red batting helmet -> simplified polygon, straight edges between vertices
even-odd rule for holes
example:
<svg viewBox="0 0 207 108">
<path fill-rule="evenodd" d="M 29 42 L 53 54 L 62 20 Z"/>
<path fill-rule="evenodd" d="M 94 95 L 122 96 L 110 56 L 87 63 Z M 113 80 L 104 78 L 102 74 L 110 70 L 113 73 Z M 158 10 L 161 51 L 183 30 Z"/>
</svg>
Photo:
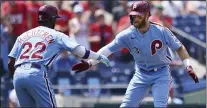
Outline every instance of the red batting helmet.
<svg viewBox="0 0 207 108">
<path fill-rule="evenodd" d="M 131 7 L 131 12 L 129 13 L 130 19 L 130 23 L 133 24 L 133 20 L 132 15 L 141 15 L 145 13 L 149 13 L 149 17 L 151 15 L 150 12 L 150 6 L 148 2 L 146 1 L 137 1 L 133 3 Z"/>
<path fill-rule="evenodd" d="M 38 21 L 45 21 L 52 18 L 52 19 L 56 18 L 54 19 L 59 18 L 60 18 L 62 17 L 58 16 L 58 12 L 57 8 L 51 5 L 44 5 L 40 7 L 38 13 Z"/>
<path fill-rule="evenodd" d="M 137 1 L 133 3 L 131 7 L 131 13 L 130 11 L 129 15 L 138 15 L 143 14 L 149 12 L 150 14 L 150 6 L 148 2 L 146 1 Z"/>
</svg>

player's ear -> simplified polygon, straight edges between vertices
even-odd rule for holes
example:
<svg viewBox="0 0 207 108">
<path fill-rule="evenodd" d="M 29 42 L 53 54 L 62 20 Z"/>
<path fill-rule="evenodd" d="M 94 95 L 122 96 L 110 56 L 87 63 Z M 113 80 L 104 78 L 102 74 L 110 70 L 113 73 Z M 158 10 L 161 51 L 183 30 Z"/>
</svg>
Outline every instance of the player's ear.
<svg viewBox="0 0 207 108">
<path fill-rule="evenodd" d="M 51 21 L 54 26 L 56 23 L 56 18 L 51 18 Z"/>
<path fill-rule="evenodd" d="M 145 13 L 148 15 L 146 15 L 148 20 L 151 15 L 150 11 L 149 13 Z"/>
<path fill-rule="evenodd" d="M 52 22 L 55 23 L 56 23 L 56 18 L 51 18 Z"/>
</svg>

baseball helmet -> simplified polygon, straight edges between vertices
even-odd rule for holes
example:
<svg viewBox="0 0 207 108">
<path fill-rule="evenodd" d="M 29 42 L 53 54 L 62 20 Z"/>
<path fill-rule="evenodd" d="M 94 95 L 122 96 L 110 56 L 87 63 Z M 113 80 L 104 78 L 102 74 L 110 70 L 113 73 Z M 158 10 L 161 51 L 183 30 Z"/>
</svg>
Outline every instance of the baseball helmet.
<svg viewBox="0 0 207 108">
<path fill-rule="evenodd" d="M 148 2 L 146 1 L 138 1 L 134 2 L 131 6 L 131 13 L 130 11 L 129 15 L 140 15 L 145 13 L 150 12 L 150 6 Z"/>
<path fill-rule="evenodd" d="M 148 2 L 143 0 L 144 1 L 138 1 L 134 2 L 131 6 L 131 10 L 129 14 L 131 23 L 132 25 L 133 21 L 132 15 L 141 15 L 145 13 L 149 13 L 149 15 L 151 15 L 150 12 L 150 6 Z"/>
<path fill-rule="evenodd" d="M 40 7 L 38 11 L 38 21 L 41 21 L 39 22 L 44 21 L 48 21 L 50 19 L 62 18 L 59 16 L 58 17 L 58 12 L 57 8 L 51 5 L 44 5 Z"/>
</svg>

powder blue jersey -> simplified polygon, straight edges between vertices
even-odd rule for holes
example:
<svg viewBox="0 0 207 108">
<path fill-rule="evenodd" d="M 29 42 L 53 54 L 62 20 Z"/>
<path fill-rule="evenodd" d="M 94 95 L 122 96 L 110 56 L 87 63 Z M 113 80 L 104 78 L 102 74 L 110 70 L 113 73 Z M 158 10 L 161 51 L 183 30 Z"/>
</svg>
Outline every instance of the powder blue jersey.
<svg viewBox="0 0 207 108">
<path fill-rule="evenodd" d="M 140 68 L 144 69 L 148 71 L 153 69 L 156 68 L 162 67 L 167 65 L 170 64 L 171 60 L 170 56 L 168 52 L 168 47 L 172 49 L 172 50 L 176 50 L 181 47 L 181 42 L 174 36 L 170 30 L 163 26 L 157 24 L 151 23 L 149 28 L 147 32 L 143 34 L 140 33 L 133 25 L 118 34 L 114 40 L 107 46 L 112 52 L 116 51 L 122 48 L 127 48 L 133 56 L 136 66 L 135 64 L 135 69 Z"/>
<path fill-rule="evenodd" d="M 9 55 L 11 57 L 17 58 L 16 59 L 15 66 L 25 63 L 31 63 L 31 62 L 40 64 L 48 66 L 50 66 L 53 61 L 57 56 L 61 50 L 67 50 L 71 52 L 76 47 L 79 45 L 68 36 L 64 34 L 53 29 L 48 28 L 43 26 L 39 26 L 24 33 L 18 37 Z"/>
</svg>

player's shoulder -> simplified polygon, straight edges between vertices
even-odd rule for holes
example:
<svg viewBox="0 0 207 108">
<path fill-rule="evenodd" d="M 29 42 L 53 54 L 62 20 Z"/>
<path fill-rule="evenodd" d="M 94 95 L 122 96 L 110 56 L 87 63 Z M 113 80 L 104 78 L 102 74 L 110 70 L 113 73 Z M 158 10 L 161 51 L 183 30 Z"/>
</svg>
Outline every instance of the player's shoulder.
<svg viewBox="0 0 207 108">
<path fill-rule="evenodd" d="M 122 31 L 118 33 L 116 37 L 119 38 L 126 38 L 131 35 L 128 34 L 131 34 L 133 31 L 133 26 L 129 26 L 129 27 Z"/>
<path fill-rule="evenodd" d="M 153 22 L 150 22 L 153 27 L 153 29 L 158 30 L 163 33 L 165 34 L 166 33 L 170 33 L 173 37 L 174 35 L 170 29 L 165 26 L 161 25 L 161 24 Z"/>
<path fill-rule="evenodd" d="M 55 31 L 54 34 L 55 38 L 58 40 L 60 40 L 68 38 L 69 36 L 59 31 L 55 30 L 53 31 Z"/>
<path fill-rule="evenodd" d="M 152 29 L 153 29 L 157 30 L 162 31 L 168 28 L 163 25 L 155 22 L 151 22 L 150 20 L 150 23 L 152 27 Z"/>
</svg>

